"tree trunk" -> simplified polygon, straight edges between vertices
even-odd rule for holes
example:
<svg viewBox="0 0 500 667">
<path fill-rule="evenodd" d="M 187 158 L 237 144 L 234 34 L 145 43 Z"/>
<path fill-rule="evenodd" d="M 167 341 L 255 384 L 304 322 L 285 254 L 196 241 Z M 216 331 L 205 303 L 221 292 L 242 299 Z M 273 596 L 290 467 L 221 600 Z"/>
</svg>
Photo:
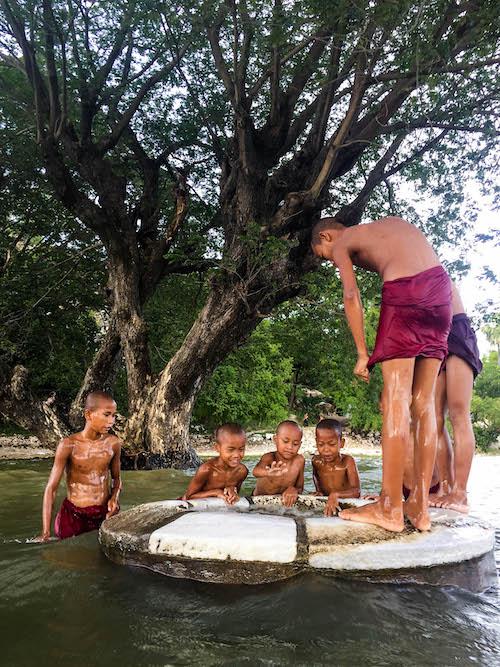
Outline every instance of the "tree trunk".
<svg viewBox="0 0 500 667">
<path fill-rule="evenodd" d="M 116 329 L 119 335 L 127 374 L 128 408 L 129 414 L 133 414 L 143 402 L 144 394 L 151 382 L 151 369 L 148 345 L 147 326 L 143 316 L 143 307 L 140 291 L 140 278 L 134 251 L 127 253 L 121 247 L 119 253 L 110 253 L 109 266 L 109 284 L 112 296 L 112 309 L 111 318 L 116 324 Z"/>
<path fill-rule="evenodd" d="M 151 463 L 183 468 L 198 464 L 199 460 L 189 442 L 189 428 L 193 405 L 201 389 L 221 360 L 250 334 L 260 319 L 246 309 L 245 303 L 233 288 L 222 289 L 219 285 L 213 289 L 206 303 L 185 339 L 183 344 L 160 375 L 140 409 L 128 420 L 124 435 L 125 441 L 139 443 L 141 450 L 148 453 Z"/>
<path fill-rule="evenodd" d="M 20 365 L 14 367 L 10 377 L 6 376 L 2 379 L 2 385 L 0 389 L 0 415 L 5 419 L 28 431 L 38 437 L 43 446 L 51 449 L 55 449 L 59 441 L 68 434 L 68 429 L 51 404 L 50 400 L 42 401 L 35 398 L 29 386 L 28 379 L 28 370 L 24 367 Z"/>
</svg>

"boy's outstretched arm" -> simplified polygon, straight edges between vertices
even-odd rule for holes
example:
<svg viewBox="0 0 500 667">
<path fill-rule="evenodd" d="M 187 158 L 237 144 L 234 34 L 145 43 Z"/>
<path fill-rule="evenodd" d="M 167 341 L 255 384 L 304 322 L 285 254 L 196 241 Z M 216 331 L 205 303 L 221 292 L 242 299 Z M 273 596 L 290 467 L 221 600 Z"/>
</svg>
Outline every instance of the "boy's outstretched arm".
<svg viewBox="0 0 500 667">
<path fill-rule="evenodd" d="M 208 481 L 211 473 L 210 467 L 205 463 L 199 467 L 192 480 L 191 480 L 185 493 L 182 497 L 183 500 L 195 499 L 213 497 L 224 497 L 224 489 L 213 489 L 202 491 Z"/>
<path fill-rule="evenodd" d="M 354 374 L 367 382 L 369 381 L 369 372 L 367 368 L 367 364 L 369 357 L 366 344 L 364 326 L 364 316 L 361 299 L 351 259 L 346 249 L 341 246 L 334 255 L 334 261 L 339 270 L 340 276 L 343 286 L 343 299 L 346 316 L 354 341 L 357 350 L 358 360 L 354 369 Z"/>
<path fill-rule="evenodd" d="M 285 463 L 275 461 L 273 453 L 267 453 L 262 456 L 260 460 L 253 470 L 253 476 L 257 478 L 278 476 L 282 474 L 288 469 Z"/>
<path fill-rule="evenodd" d="M 106 519 L 118 512 L 119 508 L 119 497 L 122 487 L 121 479 L 120 475 L 121 471 L 120 463 L 121 449 L 121 441 L 117 438 L 113 445 L 114 454 L 110 464 L 111 480 L 111 494 L 108 501 Z"/>
<path fill-rule="evenodd" d="M 42 534 L 35 538 L 35 541 L 48 541 L 50 537 L 52 513 L 55 496 L 61 479 L 72 450 L 72 445 L 66 437 L 59 444 L 56 450 L 52 469 L 44 492 L 42 514 Z"/>
</svg>

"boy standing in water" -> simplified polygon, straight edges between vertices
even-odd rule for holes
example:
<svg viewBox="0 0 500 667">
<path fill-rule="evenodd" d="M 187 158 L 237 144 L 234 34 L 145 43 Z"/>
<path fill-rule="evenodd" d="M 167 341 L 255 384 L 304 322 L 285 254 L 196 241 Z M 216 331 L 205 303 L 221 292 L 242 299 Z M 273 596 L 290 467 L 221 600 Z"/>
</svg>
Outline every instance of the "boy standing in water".
<svg viewBox="0 0 500 667">
<path fill-rule="evenodd" d="M 246 435 L 242 427 L 235 423 L 225 423 L 217 428 L 215 434 L 215 448 L 219 455 L 202 464 L 198 469 L 181 499 L 185 500 L 215 497 L 221 498 L 231 505 L 239 500 L 239 492 L 242 484 L 248 474 L 248 469 L 241 462 L 245 453 Z"/>
<path fill-rule="evenodd" d="M 377 363 L 381 363 L 383 379 L 383 420 L 382 435 L 383 479 L 380 499 L 374 503 L 340 512 L 343 519 L 378 525 L 396 533 L 404 530 L 404 515 L 418 530 L 430 530 L 431 524 L 428 508 L 429 492 L 437 444 L 437 430 L 434 404 L 436 383 L 439 369 L 448 349 L 447 339 L 451 323 L 451 283 L 436 254 L 424 236 L 417 228 L 400 218 L 391 216 L 371 223 L 347 227 L 334 218 L 323 219 L 313 227 L 311 244 L 314 255 L 329 260 L 338 267 L 342 283 L 345 313 L 358 353 L 354 374 L 368 383 L 370 369 Z M 354 266 L 376 272 L 383 279 L 382 300 L 375 349 L 370 357 L 366 346 L 363 311 Z M 415 424 L 414 454 L 415 486 L 403 507 L 401 492 L 405 453 L 410 441 L 410 418 Z"/>
<path fill-rule="evenodd" d="M 360 480 L 355 460 L 351 455 L 341 454 L 341 449 L 344 445 L 344 440 L 342 436 L 342 427 L 339 421 L 332 419 L 323 419 L 316 425 L 316 445 L 319 453 L 312 458 L 314 484 L 318 495 L 329 496 L 324 512 L 325 516 L 333 516 L 339 508 L 338 498 L 360 498 Z"/>
<path fill-rule="evenodd" d="M 56 450 L 53 466 L 44 492 L 42 518 L 43 526 L 41 535 L 35 541 L 46 541 L 50 540 L 52 510 L 57 489 L 64 471 L 66 471 L 67 496 L 64 500 L 55 520 L 54 532 L 58 538 L 63 539 L 98 529 L 103 521 L 119 511 L 118 497 L 121 489 L 120 470 L 121 441 L 109 432 L 116 419 L 116 402 L 107 392 L 95 391 L 87 396 L 84 409 L 85 425 L 82 431 L 69 436 L 61 441 Z M 111 473 L 111 490 L 108 482 Z"/>
<path fill-rule="evenodd" d="M 304 471 L 305 461 L 303 456 L 298 453 L 302 439 L 302 430 L 294 421 L 286 420 L 279 424 L 273 438 L 277 451 L 264 454 L 253 470 L 253 475 L 258 479 L 253 495 L 270 495 L 281 494 L 282 502 L 285 507 L 291 507 L 296 501 L 299 494 L 303 492 L 304 482 Z"/>
</svg>

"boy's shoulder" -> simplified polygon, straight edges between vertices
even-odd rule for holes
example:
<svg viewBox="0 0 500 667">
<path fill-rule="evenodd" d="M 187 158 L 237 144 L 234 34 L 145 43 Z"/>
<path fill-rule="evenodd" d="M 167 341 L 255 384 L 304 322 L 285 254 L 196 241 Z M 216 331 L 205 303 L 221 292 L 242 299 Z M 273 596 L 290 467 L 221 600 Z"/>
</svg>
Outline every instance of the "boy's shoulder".
<svg viewBox="0 0 500 667">
<path fill-rule="evenodd" d="M 354 457 L 349 454 L 341 454 L 341 461 L 346 464 L 350 463 L 354 463 L 354 465 L 356 465 L 356 461 L 355 461 Z"/>
<path fill-rule="evenodd" d="M 57 450 L 67 453 L 71 453 L 73 449 L 78 443 L 76 436 L 78 436 L 78 432 L 74 434 L 71 434 L 62 438 L 58 443 Z"/>
<path fill-rule="evenodd" d="M 200 465 L 197 470 L 197 473 L 201 472 L 202 473 L 211 471 L 215 465 L 218 458 L 219 457 L 213 457 L 209 459 L 200 464 Z"/>
<path fill-rule="evenodd" d="M 261 457 L 260 462 L 262 463 L 271 462 L 275 460 L 275 457 L 277 452 L 275 451 L 265 452 Z"/>
<path fill-rule="evenodd" d="M 297 453 L 290 462 L 292 466 L 305 467 L 305 459 L 303 455 Z"/>
<path fill-rule="evenodd" d="M 113 434 L 109 434 L 108 438 L 107 438 L 109 443 L 114 449 L 121 448 L 122 444 L 121 440 L 117 435 Z"/>
</svg>

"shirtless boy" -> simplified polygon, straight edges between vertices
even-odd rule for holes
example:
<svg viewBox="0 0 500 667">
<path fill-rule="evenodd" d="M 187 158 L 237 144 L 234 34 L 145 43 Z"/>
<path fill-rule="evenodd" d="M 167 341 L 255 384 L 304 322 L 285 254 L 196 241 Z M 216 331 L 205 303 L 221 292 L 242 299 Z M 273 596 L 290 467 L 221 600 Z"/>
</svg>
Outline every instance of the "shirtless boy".
<svg viewBox="0 0 500 667">
<path fill-rule="evenodd" d="M 319 454 L 312 457 L 313 477 L 317 495 L 328 496 L 324 512 L 325 516 L 333 516 L 339 508 L 338 502 L 340 498 L 360 498 L 360 480 L 355 460 L 352 456 L 341 453 L 341 449 L 344 445 L 344 440 L 342 436 L 342 427 L 339 421 L 332 419 L 324 419 L 316 425 L 316 444 Z"/>
<path fill-rule="evenodd" d="M 191 481 L 182 499 L 185 500 L 215 497 L 224 499 L 230 505 L 236 503 L 239 499 L 239 492 L 242 484 L 248 474 L 248 469 L 241 462 L 245 453 L 246 435 L 242 427 L 235 423 L 226 423 L 217 428 L 215 434 L 215 448 L 219 455 L 202 464 Z"/>
<path fill-rule="evenodd" d="M 303 492 L 304 482 L 304 471 L 305 461 L 303 456 L 298 453 L 302 439 L 302 430 L 295 421 L 285 420 L 279 424 L 273 439 L 276 446 L 276 451 L 264 454 L 253 470 L 253 475 L 258 479 L 253 495 L 272 495 L 281 494 L 282 502 L 285 507 L 291 507 L 296 501 L 299 494 Z"/>
<path fill-rule="evenodd" d="M 436 382 L 440 366 L 447 353 L 447 339 L 451 323 L 451 283 L 436 254 L 424 236 L 416 227 L 397 217 L 387 217 L 377 221 L 348 228 L 333 218 L 322 219 L 313 229 L 311 244 L 314 254 L 330 261 L 338 267 L 343 285 L 344 308 L 357 350 L 358 359 L 354 369 L 355 375 L 368 383 L 370 369 L 377 363 L 381 363 L 384 383 L 383 394 L 383 425 L 382 429 L 383 475 L 380 499 L 374 503 L 340 512 L 340 516 L 345 519 L 378 525 L 392 531 L 401 532 L 404 527 L 404 514 L 419 530 L 429 530 L 431 525 L 428 509 L 428 498 L 437 445 L 437 431 L 434 404 Z M 353 266 L 377 272 L 384 281 L 380 317 L 374 353 L 369 357 L 365 340 L 363 311 Z M 406 447 L 410 440 L 410 409 L 415 428 L 414 455 L 415 485 L 403 508 L 401 491 Z"/>
<path fill-rule="evenodd" d="M 98 529 L 103 521 L 119 511 L 118 497 L 121 489 L 120 470 L 121 441 L 116 436 L 109 433 L 115 421 L 116 413 L 116 403 L 109 393 L 97 391 L 87 395 L 84 409 L 85 425 L 82 431 L 69 436 L 61 441 L 56 450 L 54 462 L 44 494 L 42 517 L 43 526 L 42 533 L 36 540 L 45 541 L 50 540 L 52 510 L 57 489 L 64 471 L 66 471 L 67 496 L 64 500 L 55 520 L 54 532 L 58 538 L 63 539 Z M 108 481 L 111 473 L 111 489 Z"/>
<path fill-rule="evenodd" d="M 468 513 L 467 484 L 475 448 L 475 441 L 470 414 L 470 407 L 474 380 L 482 369 L 476 337 L 456 286 L 452 283 L 452 298 L 453 318 L 448 340 L 448 354 L 443 371 L 439 374 L 436 387 L 436 413 L 438 432 L 438 447 L 436 460 L 441 484 L 439 492 L 430 496 L 430 506 L 447 508 L 464 513 Z M 448 413 L 453 431 L 454 448 L 452 447 L 446 424 L 446 413 Z"/>
</svg>

